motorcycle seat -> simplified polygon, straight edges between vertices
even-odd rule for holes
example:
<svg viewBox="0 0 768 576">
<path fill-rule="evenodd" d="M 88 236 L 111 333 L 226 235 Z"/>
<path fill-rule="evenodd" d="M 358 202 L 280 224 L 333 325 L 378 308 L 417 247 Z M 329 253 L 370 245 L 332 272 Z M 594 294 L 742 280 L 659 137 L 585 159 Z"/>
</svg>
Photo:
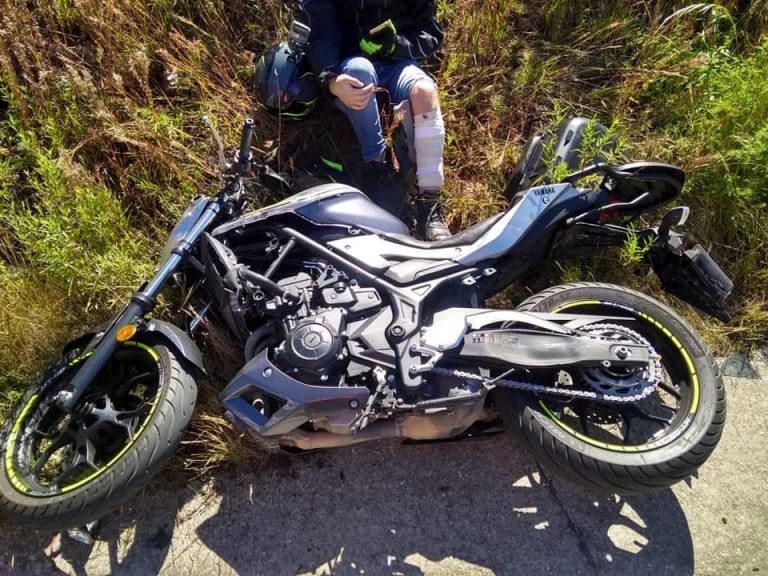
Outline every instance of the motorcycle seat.
<svg viewBox="0 0 768 576">
<path fill-rule="evenodd" d="M 634 200 L 642 194 L 647 193 L 647 197 L 641 202 L 626 210 L 630 214 L 637 214 L 664 205 L 678 196 L 685 182 L 685 173 L 680 167 L 658 162 L 636 162 L 615 167 L 621 172 L 630 175 L 616 180 L 613 186 L 612 193 L 622 201 L 627 202 Z"/>
<path fill-rule="evenodd" d="M 485 234 L 504 214 L 503 212 L 493 216 L 474 225 L 448 238 L 431 242 L 419 240 L 408 235 L 393 233 L 387 233 L 380 235 L 385 239 L 402 245 L 425 249 L 437 249 L 468 245 L 472 244 Z"/>
</svg>

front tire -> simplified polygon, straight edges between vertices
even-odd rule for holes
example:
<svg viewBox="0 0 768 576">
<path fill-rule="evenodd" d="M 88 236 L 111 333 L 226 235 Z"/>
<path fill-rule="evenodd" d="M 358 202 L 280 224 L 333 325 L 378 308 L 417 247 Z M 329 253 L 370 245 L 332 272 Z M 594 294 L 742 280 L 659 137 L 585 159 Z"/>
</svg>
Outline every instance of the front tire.
<svg viewBox="0 0 768 576">
<path fill-rule="evenodd" d="M 17 525 L 36 529 L 56 530 L 83 525 L 102 516 L 135 494 L 162 466 L 173 454 L 192 415 L 197 391 L 193 377 L 168 348 L 162 345 L 129 341 L 119 349 L 101 372 L 84 396 L 85 408 L 78 414 L 67 414 L 57 407 L 54 398 L 76 372 L 84 358 L 76 351 L 68 354 L 48 372 L 41 382 L 29 391 L 17 405 L 0 433 L 0 511 Z"/>
<path fill-rule="evenodd" d="M 712 356 L 690 326 L 668 307 L 641 293 L 619 286 L 594 283 L 577 283 L 554 287 L 530 297 L 517 308 L 522 311 L 604 315 L 612 317 L 611 322 L 635 331 L 660 354 L 662 380 L 649 397 L 627 404 L 609 404 L 577 399 L 566 401 L 554 396 L 536 395 L 501 389 L 494 390 L 497 406 L 510 427 L 545 468 L 571 481 L 590 488 L 626 494 L 649 492 L 667 487 L 693 474 L 710 455 L 719 441 L 725 421 L 725 390 L 718 368 Z M 578 385 L 589 387 L 588 382 L 594 380 L 594 371 Z"/>
</svg>

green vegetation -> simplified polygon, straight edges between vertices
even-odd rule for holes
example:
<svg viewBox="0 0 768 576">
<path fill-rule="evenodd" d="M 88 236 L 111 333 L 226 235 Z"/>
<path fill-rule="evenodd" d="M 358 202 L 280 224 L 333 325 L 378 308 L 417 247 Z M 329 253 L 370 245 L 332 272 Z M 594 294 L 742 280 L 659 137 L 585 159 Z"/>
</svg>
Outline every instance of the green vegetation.
<svg viewBox="0 0 768 576">
<path fill-rule="evenodd" d="M 323 154 L 353 164 L 358 156 L 348 128 L 335 110 L 323 107 L 302 124 L 282 124 L 258 111 L 248 90 L 253 56 L 285 36 L 292 15 L 285 2 L 159 0 L 20 2 L 6 1 L 0 31 L 0 414 L 69 335 L 106 318 L 152 268 L 156 253 L 175 217 L 195 192 L 209 192 L 215 184 L 215 149 L 199 117 L 214 116 L 226 142 L 235 143 L 242 118 L 252 113 L 257 119 L 256 148 L 277 168 L 285 170 Z M 447 37 L 441 58 L 430 65 L 440 85 L 449 136 L 446 162 L 449 217 L 454 228 L 462 228 L 503 208 L 500 192 L 528 137 L 537 130 L 570 115 L 588 116 L 610 126 L 624 157 L 667 161 L 684 166 L 690 176 L 682 200 L 693 208 L 689 231 L 721 261 L 735 280 L 734 321 L 725 327 L 695 319 L 719 345 L 748 345 L 768 337 L 768 311 L 765 288 L 768 271 L 768 224 L 763 216 L 768 196 L 768 5 L 764 1 L 690 4 L 668 1 L 440 0 L 439 7 Z M 612 279 L 656 289 L 643 278 L 626 278 L 625 262 L 634 263 L 642 246 L 633 246 L 589 265 L 565 263 L 556 268 L 569 280 L 589 278 Z M 212 407 L 200 413 L 192 443 L 234 435 Z M 246 453 L 227 452 L 226 443 L 196 458 L 207 465 Z"/>
</svg>

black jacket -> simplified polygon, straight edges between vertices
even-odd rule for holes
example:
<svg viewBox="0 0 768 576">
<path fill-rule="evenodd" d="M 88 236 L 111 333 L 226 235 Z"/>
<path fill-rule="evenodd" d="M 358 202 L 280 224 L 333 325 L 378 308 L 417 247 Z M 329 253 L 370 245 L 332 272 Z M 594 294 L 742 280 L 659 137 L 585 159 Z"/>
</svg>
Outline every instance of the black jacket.
<svg viewBox="0 0 768 576">
<path fill-rule="evenodd" d="M 311 67 L 322 84 L 331 75 L 338 74 L 338 65 L 346 58 L 362 54 L 358 43 L 371 29 L 388 19 L 392 20 L 397 30 L 396 47 L 390 58 L 394 60 L 422 60 L 434 54 L 442 42 L 443 32 L 436 19 L 436 9 L 434 0 L 303 0 L 300 4 L 304 20 L 311 28 L 308 56 Z"/>
</svg>

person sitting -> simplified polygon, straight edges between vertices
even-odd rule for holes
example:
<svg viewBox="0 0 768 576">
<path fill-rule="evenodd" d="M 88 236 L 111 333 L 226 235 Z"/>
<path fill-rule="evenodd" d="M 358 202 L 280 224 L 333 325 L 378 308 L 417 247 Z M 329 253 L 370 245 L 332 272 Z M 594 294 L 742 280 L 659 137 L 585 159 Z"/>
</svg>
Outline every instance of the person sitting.
<svg viewBox="0 0 768 576">
<path fill-rule="evenodd" d="M 411 144 L 415 154 L 418 195 L 416 199 L 417 217 L 416 235 L 429 241 L 444 239 L 451 235 L 445 223 L 440 196 L 444 181 L 443 168 L 443 152 L 445 144 L 445 130 L 436 84 L 417 63 L 433 55 L 441 45 L 443 32 L 436 19 L 436 8 L 433 0 L 305 0 L 299 3 L 311 30 L 307 57 L 321 87 L 327 91 L 337 106 L 349 119 L 361 147 L 363 159 L 373 180 L 366 191 L 373 201 L 390 212 L 398 213 L 398 196 L 391 181 L 395 171 L 391 152 L 383 135 L 375 91 L 386 89 L 393 104 L 408 101 L 413 125 L 404 127 L 413 136 Z"/>
</svg>

